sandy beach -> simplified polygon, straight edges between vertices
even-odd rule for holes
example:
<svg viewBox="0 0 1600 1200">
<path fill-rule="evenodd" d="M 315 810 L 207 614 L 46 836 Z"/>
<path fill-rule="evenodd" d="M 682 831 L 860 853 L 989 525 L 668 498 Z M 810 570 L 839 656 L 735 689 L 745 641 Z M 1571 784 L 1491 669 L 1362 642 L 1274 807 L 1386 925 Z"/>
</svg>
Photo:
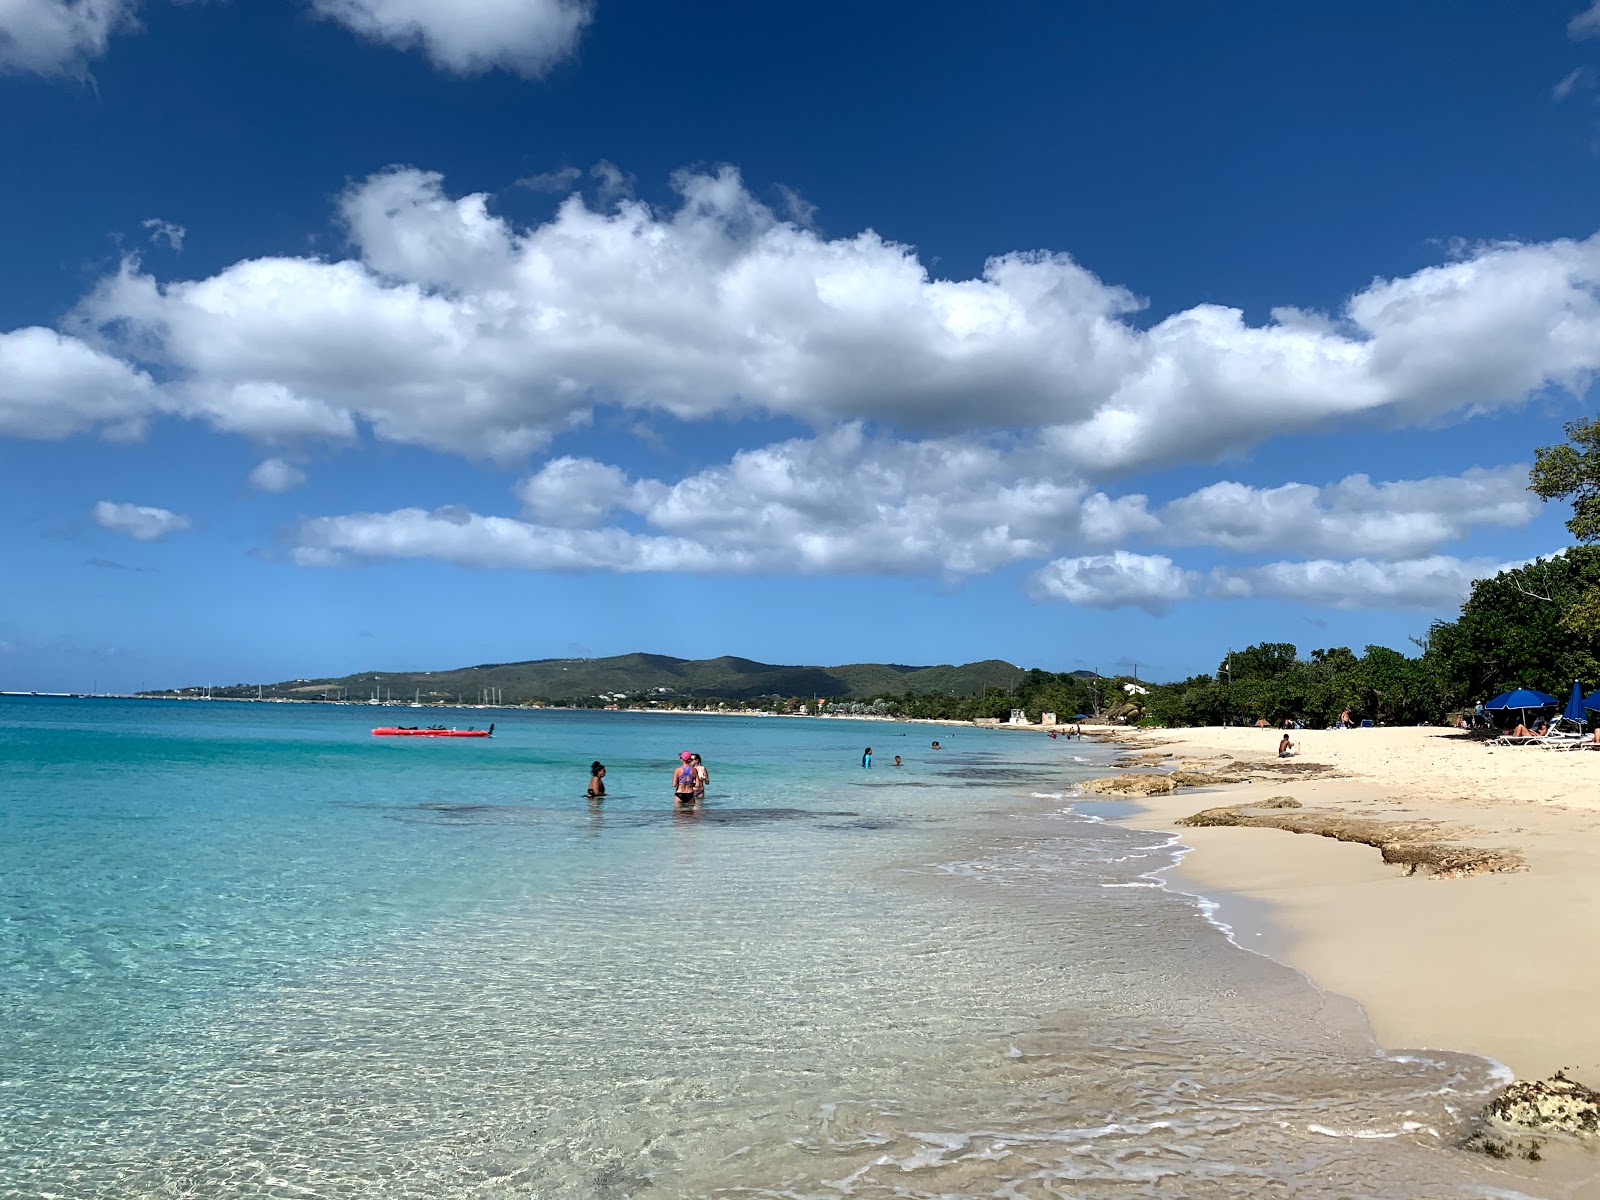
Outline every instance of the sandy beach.
<svg viewBox="0 0 1600 1200">
<path fill-rule="evenodd" d="M 1363 1005 L 1382 1044 L 1391 1051 L 1431 1048 L 1462 1050 L 1494 1058 L 1527 1079 L 1564 1069 L 1593 1086 L 1600 1074 L 1600 752 L 1490 747 L 1444 728 L 1294 731 L 1299 756 L 1279 762 L 1276 730 L 1208 728 L 1135 732 L 1117 736 L 1137 762 L 1122 771 L 1181 769 L 1248 777 L 1248 782 L 1137 798 L 1139 812 L 1126 824 L 1178 833 L 1192 850 L 1169 880 L 1173 886 L 1212 897 L 1244 946 L 1268 952 Z M 1458 874 L 1386 861 L 1374 846 L 1270 827 L 1179 827 L 1176 822 L 1203 809 L 1242 807 L 1241 817 L 1367 834 L 1392 830 L 1427 856 L 1442 847 L 1447 867 L 1459 849 L 1463 862 L 1485 864 Z"/>
</svg>

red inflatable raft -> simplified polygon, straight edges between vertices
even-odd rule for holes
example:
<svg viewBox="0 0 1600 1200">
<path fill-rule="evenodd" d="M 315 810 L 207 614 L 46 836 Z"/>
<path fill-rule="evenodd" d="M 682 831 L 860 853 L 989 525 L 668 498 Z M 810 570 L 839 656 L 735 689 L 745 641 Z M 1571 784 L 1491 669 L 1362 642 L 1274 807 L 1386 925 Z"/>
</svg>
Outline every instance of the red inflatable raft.
<svg viewBox="0 0 1600 1200">
<path fill-rule="evenodd" d="M 482 738 L 491 736 L 494 728 L 492 723 L 488 730 L 469 729 L 463 730 L 434 727 L 379 727 L 371 730 L 372 736 L 396 736 Z"/>
</svg>

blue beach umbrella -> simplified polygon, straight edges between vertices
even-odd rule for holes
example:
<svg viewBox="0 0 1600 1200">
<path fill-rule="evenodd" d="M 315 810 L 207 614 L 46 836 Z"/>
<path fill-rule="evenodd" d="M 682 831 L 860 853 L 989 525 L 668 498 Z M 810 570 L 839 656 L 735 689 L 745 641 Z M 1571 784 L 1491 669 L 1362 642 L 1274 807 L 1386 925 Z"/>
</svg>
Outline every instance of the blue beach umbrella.
<svg viewBox="0 0 1600 1200">
<path fill-rule="evenodd" d="M 1588 723 L 1586 702 L 1579 681 L 1574 681 L 1571 694 L 1562 715 L 1565 719 L 1581 726 Z"/>
<path fill-rule="evenodd" d="M 1556 700 L 1553 696 L 1531 689 L 1517 689 L 1494 697 L 1484 705 L 1486 709 L 1512 709 L 1523 710 L 1547 707 L 1555 704 Z"/>
<path fill-rule="evenodd" d="M 1088 715 L 1080 713 L 1075 715 L 1071 720 L 1078 721 L 1089 719 Z M 1600 707 L 1600 691 L 1597 691 L 1596 695 L 1597 699 L 1596 707 Z"/>
<path fill-rule="evenodd" d="M 1553 696 L 1531 689 L 1517 689 L 1494 697 L 1484 705 L 1487 710 L 1521 710 L 1525 716 L 1527 710 L 1547 707 L 1557 703 Z"/>
<path fill-rule="evenodd" d="M 1600 689 L 1586 697 L 1584 703 L 1586 708 L 1593 710 L 1600 710 Z"/>
</svg>

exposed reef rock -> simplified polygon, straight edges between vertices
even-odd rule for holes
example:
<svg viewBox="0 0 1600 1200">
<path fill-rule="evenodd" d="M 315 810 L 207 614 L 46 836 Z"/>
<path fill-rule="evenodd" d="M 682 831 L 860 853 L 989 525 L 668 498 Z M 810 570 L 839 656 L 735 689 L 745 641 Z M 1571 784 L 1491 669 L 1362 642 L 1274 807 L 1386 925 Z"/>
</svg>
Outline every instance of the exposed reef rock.
<svg viewBox="0 0 1600 1200">
<path fill-rule="evenodd" d="M 1082 782 L 1077 786 L 1085 792 L 1149 795 L 1162 795 L 1170 793 L 1179 787 L 1206 787 L 1249 782 L 1246 776 L 1212 774 L 1200 771 L 1178 770 L 1167 774 L 1135 773 L 1113 777 L 1102 777 Z"/>
<path fill-rule="evenodd" d="M 1386 863 L 1402 867 L 1406 875 L 1420 874 L 1444 878 L 1525 870 L 1524 860 L 1515 851 L 1473 847 L 1441 840 L 1461 833 L 1431 821 L 1384 821 L 1332 812 L 1305 810 L 1291 797 L 1274 797 L 1261 804 L 1248 804 L 1207 809 L 1180 820 L 1177 824 L 1193 827 L 1227 826 L 1272 828 L 1368 845 L 1378 849 Z"/>
<path fill-rule="evenodd" d="M 1077 785 L 1082 792 L 1115 794 L 1159 795 L 1171 793 L 1177 786 L 1171 775 L 1153 774 L 1130 774 L 1116 777 L 1102 777 L 1081 782 Z"/>
<path fill-rule="evenodd" d="M 1566 1076 L 1560 1070 L 1548 1079 L 1513 1082 L 1491 1101 L 1484 1111 L 1484 1119 L 1518 1131 L 1551 1134 L 1557 1133 L 1587 1137 L 1600 1136 L 1600 1093 Z"/>
</svg>

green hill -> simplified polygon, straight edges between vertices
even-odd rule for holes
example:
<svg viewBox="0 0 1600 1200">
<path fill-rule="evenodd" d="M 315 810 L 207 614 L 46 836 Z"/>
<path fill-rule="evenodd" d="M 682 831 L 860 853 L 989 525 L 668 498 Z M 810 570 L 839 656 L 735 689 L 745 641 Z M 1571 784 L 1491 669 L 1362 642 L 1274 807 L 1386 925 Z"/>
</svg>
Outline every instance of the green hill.
<svg viewBox="0 0 1600 1200">
<path fill-rule="evenodd" d="M 860 663 L 832 667 L 777 665 L 729 656 L 706 660 L 686 660 L 668 656 L 637 653 L 605 658 L 571 658 L 482 665 L 432 672 L 367 671 L 341 677 L 290 680 L 269 684 L 242 684 L 212 690 L 216 696 L 261 696 L 291 698 L 320 698 L 341 689 L 346 699 L 365 699 L 380 692 L 395 699 L 476 702 L 484 688 L 498 688 L 502 702 L 592 702 L 602 696 L 745 700 L 766 696 L 818 696 L 836 699 L 861 699 L 912 692 L 978 696 L 988 687 L 1013 688 L 1023 671 L 998 659 L 962 665 L 918 666 Z"/>
</svg>

